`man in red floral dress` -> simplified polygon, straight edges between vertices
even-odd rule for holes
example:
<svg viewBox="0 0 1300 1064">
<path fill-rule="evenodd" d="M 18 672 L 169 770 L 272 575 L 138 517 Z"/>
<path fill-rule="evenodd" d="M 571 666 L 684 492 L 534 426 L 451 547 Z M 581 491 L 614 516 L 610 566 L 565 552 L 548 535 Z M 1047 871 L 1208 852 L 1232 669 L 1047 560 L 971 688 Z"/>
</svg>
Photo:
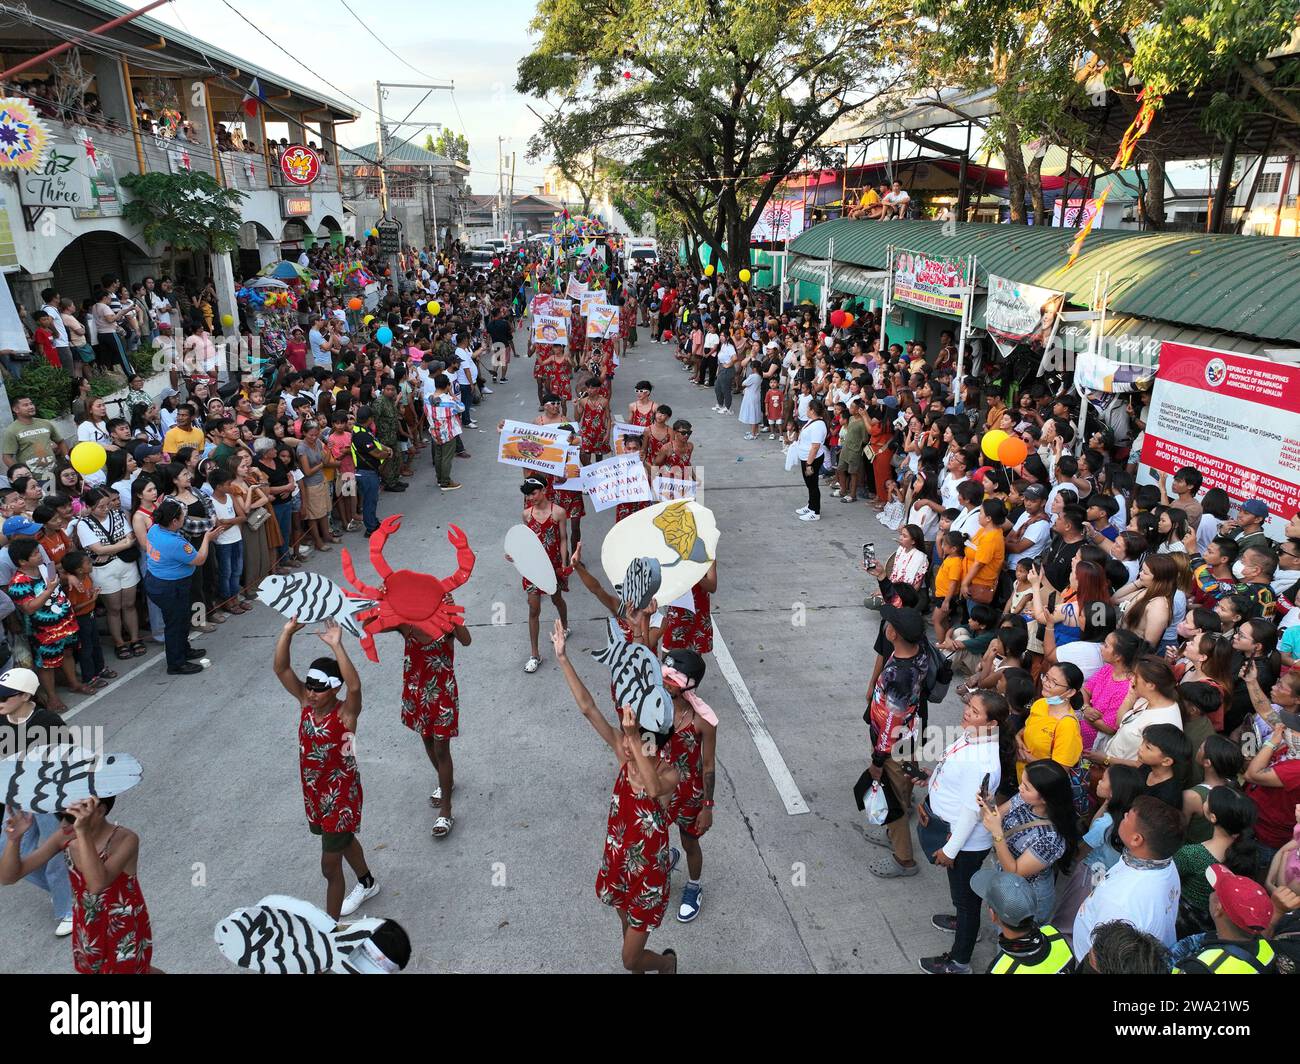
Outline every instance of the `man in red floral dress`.
<svg viewBox="0 0 1300 1064">
<path fill-rule="evenodd" d="M 405 639 L 404 676 L 402 702 L 402 724 L 420 735 L 437 776 L 437 787 L 430 796 L 430 803 L 440 811 L 432 829 L 432 837 L 440 839 L 449 835 L 454 824 L 452 813 L 452 792 L 454 788 L 454 771 L 450 742 L 458 733 L 458 688 L 454 668 L 454 648 L 457 641 L 463 646 L 471 645 L 471 634 L 463 624 L 459 624 L 449 633 L 436 641 L 415 627 L 403 624 L 396 629 Z M 452 603 L 452 596 L 448 592 L 443 602 Z"/>
<path fill-rule="evenodd" d="M 361 702 L 360 679 L 343 646 L 341 629 L 331 620 L 318 635 L 333 651 L 334 657 L 315 658 L 303 679 L 294 672 L 290 659 L 291 639 L 305 625 L 292 619 L 283 628 L 275 649 L 273 669 L 279 681 L 301 707 L 299 726 L 300 771 L 306 815 L 311 832 L 322 839 L 321 871 L 327 882 L 326 912 L 336 919 L 351 914 L 381 889 L 369 871 L 363 849 L 355 834 L 360 830 L 363 795 L 353 749 Z M 357 876 L 358 884 L 344 898 L 345 879 L 342 864 L 345 858 Z M 346 688 L 346 695 L 340 700 L 339 691 Z"/>
</svg>

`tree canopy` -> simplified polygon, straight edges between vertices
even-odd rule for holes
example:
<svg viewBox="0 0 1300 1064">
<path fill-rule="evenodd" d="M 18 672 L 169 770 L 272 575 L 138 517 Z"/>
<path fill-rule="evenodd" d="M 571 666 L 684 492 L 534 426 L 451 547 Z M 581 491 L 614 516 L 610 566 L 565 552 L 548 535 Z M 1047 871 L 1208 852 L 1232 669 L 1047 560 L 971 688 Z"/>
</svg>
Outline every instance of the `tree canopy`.
<svg viewBox="0 0 1300 1064">
<path fill-rule="evenodd" d="M 443 127 L 436 139 L 430 134 L 426 135 L 424 147 L 426 151 L 466 164 L 470 162 L 468 140 L 464 135 Z"/>
<path fill-rule="evenodd" d="M 189 251 L 223 253 L 237 249 L 241 215 L 240 207 L 247 194 L 236 189 L 224 188 L 210 175 L 200 170 L 182 170 L 177 173 L 150 172 L 126 174 L 119 180 L 131 194 L 123 208 L 123 215 L 129 223 L 141 226 L 145 240 L 152 244 L 167 244 L 175 251 Z"/>
</svg>

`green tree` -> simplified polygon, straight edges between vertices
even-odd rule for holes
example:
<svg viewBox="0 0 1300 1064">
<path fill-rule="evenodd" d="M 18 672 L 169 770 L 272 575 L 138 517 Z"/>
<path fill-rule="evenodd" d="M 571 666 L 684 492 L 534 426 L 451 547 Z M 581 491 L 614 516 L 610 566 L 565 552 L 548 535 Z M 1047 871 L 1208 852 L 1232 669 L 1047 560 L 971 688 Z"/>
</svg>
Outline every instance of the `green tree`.
<svg viewBox="0 0 1300 1064">
<path fill-rule="evenodd" d="M 552 101 L 557 113 L 542 129 L 550 144 L 604 146 L 603 154 L 631 169 L 652 195 L 672 204 L 690 234 L 713 249 L 714 257 L 732 277 L 747 263 L 749 237 L 772 193 L 807 158 L 815 164 L 826 154 L 817 142 L 838 118 L 901 82 L 902 73 L 894 62 L 898 39 L 911 32 L 906 5 L 896 0 L 867 5 L 850 0 L 608 0 L 597 6 L 581 0 L 540 0 L 532 27 L 540 40 L 519 65 L 517 90 Z"/>
<path fill-rule="evenodd" d="M 444 127 L 436 139 L 430 134 L 426 135 L 424 147 L 426 151 L 466 164 L 469 164 L 469 146 L 467 138 L 463 135 Z"/>
<path fill-rule="evenodd" d="M 247 194 L 236 189 L 223 188 L 210 174 L 196 170 L 183 170 L 175 174 L 158 172 L 126 174 L 120 182 L 132 195 L 123 208 L 123 216 L 129 223 L 140 226 L 145 240 L 151 244 L 166 244 L 175 252 L 227 253 L 237 248 L 241 216 L 240 207 Z"/>
</svg>

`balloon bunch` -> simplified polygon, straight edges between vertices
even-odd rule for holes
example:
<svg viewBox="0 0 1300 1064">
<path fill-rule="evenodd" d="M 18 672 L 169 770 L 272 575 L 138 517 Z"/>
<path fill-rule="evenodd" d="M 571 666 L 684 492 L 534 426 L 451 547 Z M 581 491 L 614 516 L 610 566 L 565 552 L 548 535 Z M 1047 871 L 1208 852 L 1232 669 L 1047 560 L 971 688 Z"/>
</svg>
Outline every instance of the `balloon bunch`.
<svg viewBox="0 0 1300 1064">
<path fill-rule="evenodd" d="M 851 313 L 843 310 L 834 310 L 829 316 L 832 327 L 837 328 L 847 328 L 852 327 L 856 320 L 855 316 Z"/>
<path fill-rule="evenodd" d="M 1016 467 L 1024 463 L 1028 455 L 1028 448 L 1024 441 L 1001 430 L 994 429 L 985 433 L 981 440 L 980 447 L 985 456 L 1000 463 L 1006 467 Z"/>
<path fill-rule="evenodd" d="M 262 289 L 242 287 L 236 291 L 237 301 L 255 309 L 259 309 L 263 307 L 269 293 Z"/>
</svg>

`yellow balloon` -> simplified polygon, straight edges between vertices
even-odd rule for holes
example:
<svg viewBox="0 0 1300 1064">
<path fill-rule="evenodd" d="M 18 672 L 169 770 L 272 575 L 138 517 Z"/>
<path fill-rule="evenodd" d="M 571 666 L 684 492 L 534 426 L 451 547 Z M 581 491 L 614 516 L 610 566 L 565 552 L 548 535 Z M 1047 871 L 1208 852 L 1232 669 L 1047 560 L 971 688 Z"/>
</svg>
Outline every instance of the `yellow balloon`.
<svg viewBox="0 0 1300 1064">
<path fill-rule="evenodd" d="M 748 269 L 742 269 L 739 273 L 739 278 L 743 284 L 750 282 L 752 275 Z"/>
<path fill-rule="evenodd" d="M 234 319 L 232 315 L 228 314 L 224 314 L 221 318 L 221 322 L 224 327 L 231 327 L 234 323 Z"/>
<path fill-rule="evenodd" d="M 441 309 L 439 301 L 434 300 L 427 303 L 427 308 L 430 314 L 437 316 L 440 312 Z"/>
<path fill-rule="evenodd" d="M 102 469 L 106 463 L 107 453 L 104 447 L 97 443 L 88 441 L 84 441 L 75 446 L 70 455 L 71 464 L 78 472 L 84 476 L 92 475 Z"/>
<path fill-rule="evenodd" d="M 711 263 L 704 266 L 704 272 L 705 276 L 711 277 L 715 271 L 715 267 Z"/>
<path fill-rule="evenodd" d="M 374 319 L 374 315 L 366 315 L 362 320 L 364 325 L 369 325 Z"/>
<path fill-rule="evenodd" d="M 1005 431 L 994 429 L 985 433 L 981 440 L 981 451 L 991 460 L 997 460 L 998 449 L 1002 442 L 1009 438 L 1009 434 Z"/>
</svg>

